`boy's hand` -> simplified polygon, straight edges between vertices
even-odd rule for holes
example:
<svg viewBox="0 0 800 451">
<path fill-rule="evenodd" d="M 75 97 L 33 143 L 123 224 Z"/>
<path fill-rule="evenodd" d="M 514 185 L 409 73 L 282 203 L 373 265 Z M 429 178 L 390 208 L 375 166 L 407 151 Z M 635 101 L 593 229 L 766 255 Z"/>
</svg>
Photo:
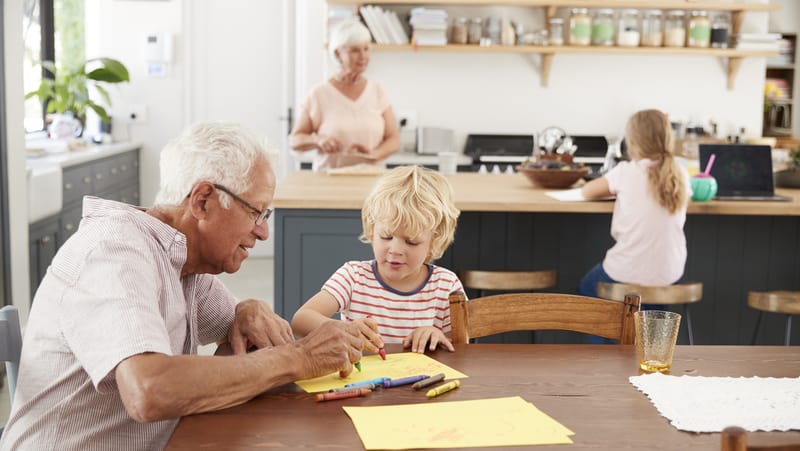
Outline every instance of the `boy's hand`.
<svg viewBox="0 0 800 451">
<path fill-rule="evenodd" d="M 353 321 L 353 322 L 358 328 L 364 340 L 364 344 L 363 348 L 371 352 L 376 353 L 384 346 L 384 342 L 378 331 L 377 322 L 371 318 L 361 318 Z"/>
<path fill-rule="evenodd" d="M 452 344 L 442 331 L 437 328 L 430 326 L 425 326 L 416 329 L 403 340 L 403 347 L 407 349 L 410 345 L 412 352 L 425 353 L 426 344 L 430 343 L 428 347 L 430 351 L 434 351 L 440 345 L 452 352 L 455 350 Z"/>
</svg>

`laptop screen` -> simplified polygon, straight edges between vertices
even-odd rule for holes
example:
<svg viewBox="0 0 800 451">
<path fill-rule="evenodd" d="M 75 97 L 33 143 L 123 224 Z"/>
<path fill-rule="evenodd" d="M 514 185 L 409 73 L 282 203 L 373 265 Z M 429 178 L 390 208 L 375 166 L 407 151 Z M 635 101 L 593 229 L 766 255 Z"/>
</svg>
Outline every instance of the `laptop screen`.
<svg viewBox="0 0 800 451">
<path fill-rule="evenodd" d="M 774 192 L 774 184 L 772 166 L 771 147 L 763 145 L 725 144 L 700 144 L 699 149 L 700 163 L 699 167 L 704 170 L 712 153 L 716 155 L 710 174 L 715 177 L 718 185 L 717 196 L 772 196 Z"/>
</svg>

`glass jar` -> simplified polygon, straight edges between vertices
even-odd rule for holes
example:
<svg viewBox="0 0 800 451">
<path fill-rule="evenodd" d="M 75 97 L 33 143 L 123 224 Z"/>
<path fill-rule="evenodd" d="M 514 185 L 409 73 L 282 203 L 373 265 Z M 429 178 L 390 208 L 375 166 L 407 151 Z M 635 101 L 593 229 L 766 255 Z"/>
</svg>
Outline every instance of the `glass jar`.
<svg viewBox="0 0 800 451">
<path fill-rule="evenodd" d="M 626 9 L 621 11 L 619 20 L 619 24 L 617 32 L 617 45 L 627 47 L 638 47 L 640 42 L 639 19 L 639 14 L 638 10 L 632 9 Z"/>
<path fill-rule="evenodd" d="M 710 43 L 711 47 L 718 48 L 728 48 L 729 21 L 728 16 L 720 13 L 719 15 L 715 16 L 711 26 Z"/>
<path fill-rule="evenodd" d="M 588 9 L 584 8 L 572 8 L 569 23 L 569 44 L 579 46 L 587 46 L 591 44 L 592 24 L 592 20 L 588 13 Z"/>
<path fill-rule="evenodd" d="M 554 17 L 549 19 L 549 45 L 555 45 L 560 46 L 564 44 L 563 33 L 563 18 Z"/>
<path fill-rule="evenodd" d="M 662 14 L 660 10 L 649 10 L 644 12 L 644 14 L 641 26 L 641 46 L 660 47 L 663 42 L 662 19 Z"/>
<path fill-rule="evenodd" d="M 474 44 L 476 45 L 480 43 L 481 38 L 483 34 L 482 18 L 478 17 L 473 17 L 470 21 L 468 29 L 468 44 Z"/>
<path fill-rule="evenodd" d="M 685 15 L 683 11 L 672 10 L 667 13 L 664 24 L 664 46 L 669 47 L 683 47 L 685 44 L 685 40 L 686 32 L 684 20 Z"/>
<path fill-rule="evenodd" d="M 592 45 L 601 46 L 610 46 L 614 45 L 614 11 L 610 9 L 599 9 L 596 10 L 592 19 L 592 31 L 591 35 L 592 41 Z"/>
<path fill-rule="evenodd" d="M 703 48 L 707 48 L 710 44 L 711 24 L 706 11 L 692 11 L 687 27 L 687 47 Z"/>
<path fill-rule="evenodd" d="M 459 17 L 454 20 L 451 30 L 451 44 L 467 44 L 468 40 L 468 22 L 467 18 L 463 17 Z"/>
</svg>

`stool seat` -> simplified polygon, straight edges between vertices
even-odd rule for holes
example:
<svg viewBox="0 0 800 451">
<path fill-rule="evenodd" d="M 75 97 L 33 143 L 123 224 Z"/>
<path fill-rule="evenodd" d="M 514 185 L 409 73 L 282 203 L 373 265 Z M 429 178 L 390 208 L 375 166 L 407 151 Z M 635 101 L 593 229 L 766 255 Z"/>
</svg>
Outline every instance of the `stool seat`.
<svg viewBox="0 0 800 451">
<path fill-rule="evenodd" d="M 687 327 L 687 331 L 690 345 L 694 344 L 692 323 L 688 304 L 699 302 L 703 295 L 703 284 L 699 282 L 689 282 L 671 285 L 659 286 L 648 286 L 620 283 L 598 282 L 597 289 L 598 297 L 620 301 L 624 299 L 626 294 L 633 293 L 640 295 L 642 304 L 671 305 L 682 305 Z"/>
<path fill-rule="evenodd" d="M 530 271 L 496 271 L 474 270 L 461 270 L 458 274 L 463 286 L 467 288 L 482 290 L 500 290 L 504 291 L 521 290 L 535 290 L 549 288 L 556 285 L 557 272 L 554 270 Z"/>
<path fill-rule="evenodd" d="M 758 310 L 758 315 L 754 332 L 751 344 L 755 344 L 759 326 L 764 312 L 785 314 L 787 316 L 786 320 L 785 339 L 784 344 L 788 346 L 791 340 L 791 323 L 793 314 L 800 314 L 800 291 L 770 291 L 766 292 L 748 291 L 747 305 L 752 308 Z"/>
</svg>

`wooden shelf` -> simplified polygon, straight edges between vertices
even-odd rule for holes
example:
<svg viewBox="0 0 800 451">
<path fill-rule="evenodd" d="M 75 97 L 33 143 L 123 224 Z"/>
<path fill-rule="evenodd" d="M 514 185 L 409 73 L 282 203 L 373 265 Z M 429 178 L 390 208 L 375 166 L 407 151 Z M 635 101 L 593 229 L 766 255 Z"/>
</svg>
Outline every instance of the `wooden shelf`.
<svg viewBox="0 0 800 451">
<path fill-rule="evenodd" d="M 704 49 L 681 47 L 625 47 L 603 46 L 535 46 L 527 45 L 505 46 L 450 45 L 440 46 L 418 46 L 410 44 L 400 45 L 373 44 L 373 50 L 378 51 L 465 52 L 484 53 L 507 53 L 538 54 L 542 55 L 541 76 L 541 86 L 546 87 L 549 82 L 549 75 L 554 55 L 559 54 L 603 54 L 626 55 L 644 55 L 713 56 L 727 58 L 727 86 L 730 91 L 735 87 L 735 78 L 739 70 L 742 57 L 773 57 L 778 56 L 778 52 L 711 48 Z"/>
<path fill-rule="evenodd" d="M 328 0 L 328 3 L 345 5 L 349 4 L 356 5 L 368 4 L 379 5 L 428 5 L 451 6 L 527 6 L 550 7 L 624 8 L 653 9 L 710 10 L 739 11 L 771 11 L 779 9 L 781 5 L 775 4 L 728 2 L 673 0 L 647 1 L 639 0 L 504 0 L 378 0 L 374 1 L 354 0 Z"/>
</svg>

